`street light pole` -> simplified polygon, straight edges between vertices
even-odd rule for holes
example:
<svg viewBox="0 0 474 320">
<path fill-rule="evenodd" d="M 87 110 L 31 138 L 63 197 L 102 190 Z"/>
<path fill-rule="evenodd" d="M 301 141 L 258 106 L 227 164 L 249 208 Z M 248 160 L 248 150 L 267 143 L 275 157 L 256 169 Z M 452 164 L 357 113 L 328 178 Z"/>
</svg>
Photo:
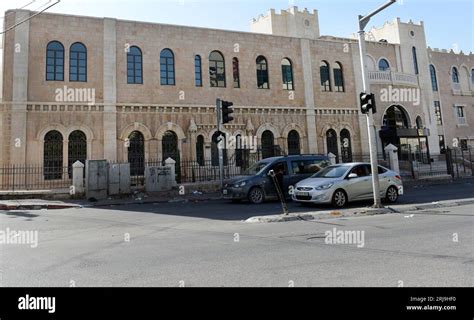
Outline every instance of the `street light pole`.
<svg viewBox="0 0 474 320">
<path fill-rule="evenodd" d="M 372 109 L 367 114 L 368 137 L 370 150 L 370 157 L 372 176 L 372 183 L 374 194 L 374 208 L 381 208 L 380 184 L 379 180 L 376 138 L 376 129 Z M 361 65 L 363 92 L 366 93 L 370 93 L 370 83 L 368 79 L 368 72 L 366 68 L 366 62 L 365 64 L 366 55 L 365 28 L 372 17 L 394 3 L 396 3 L 396 0 L 389 0 L 389 1 L 367 15 L 365 16 L 359 16 L 359 48 Z"/>
</svg>

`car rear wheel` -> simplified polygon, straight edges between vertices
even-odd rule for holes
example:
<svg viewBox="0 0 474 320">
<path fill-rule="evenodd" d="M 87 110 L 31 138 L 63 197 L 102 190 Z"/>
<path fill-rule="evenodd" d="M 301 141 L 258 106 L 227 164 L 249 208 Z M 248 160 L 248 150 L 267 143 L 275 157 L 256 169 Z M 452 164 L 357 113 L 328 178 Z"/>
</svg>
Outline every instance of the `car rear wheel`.
<svg viewBox="0 0 474 320">
<path fill-rule="evenodd" d="M 336 190 L 333 196 L 332 203 L 335 207 L 341 208 L 345 207 L 348 201 L 347 196 L 347 194 L 341 189 L 337 190 Z"/>
<path fill-rule="evenodd" d="M 396 187 L 392 186 L 390 186 L 387 190 L 386 197 L 386 201 L 388 201 L 390 203 L 394 203 L 398 201 L 399 193 L 398 195 L 398 190 Z"/>
<path fill-rule="evenodd" d="M 251 203 L 254 204 L 260 204 L 264 202 L 264 194 L 262 189 L 258 187 L 253 187 L 249 192 L 248 198 Z"/>
</svg>

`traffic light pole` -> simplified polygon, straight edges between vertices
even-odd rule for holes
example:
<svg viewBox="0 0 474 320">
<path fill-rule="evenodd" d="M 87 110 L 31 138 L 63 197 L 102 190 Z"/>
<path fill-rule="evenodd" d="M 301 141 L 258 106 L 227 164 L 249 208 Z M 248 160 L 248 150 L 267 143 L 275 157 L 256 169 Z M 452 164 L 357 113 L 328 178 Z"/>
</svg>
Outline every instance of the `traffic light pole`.
<svg viewBox="0 0 474 320">
<path fill-rule="evenodd" d="M 380 192 L 380 185 L 378 171 L 377 146 L 376 143 L 376 129 L 372 109 L 367 114 L 368 137 L 370 150 L 370 157 L 372 176 L 372 183 L 374 194 L 374 208 L 381 208 L 382 206 Z M 365 61 L 366 57 L 366 51 L 365 32 L 364 30 L 370 19 L 378 13 L 396 2 L 396 0 L 391 0 L 366 16 L 359 16 L 359 46 L 362 76 L 363 91 L 367 94 L 371 92 L 370 84 L 368 80 L 368 74 Z"/>
<path fill-rule="evenodd" d="M 218 142 L 218 146 L 219 168 L 219 174 L 220 178 L 221 190 L 223 190 L 224 186 L 224 167 L 223 150 L 222 143 L 226 142 L 222 140 Z M 216 102 L 217 127 L 218 132 L 222 132 L 222 103 L 221 99 L 217 99 Z M 222 135 L 220 138 L 223 139 Z"/>
</svg>

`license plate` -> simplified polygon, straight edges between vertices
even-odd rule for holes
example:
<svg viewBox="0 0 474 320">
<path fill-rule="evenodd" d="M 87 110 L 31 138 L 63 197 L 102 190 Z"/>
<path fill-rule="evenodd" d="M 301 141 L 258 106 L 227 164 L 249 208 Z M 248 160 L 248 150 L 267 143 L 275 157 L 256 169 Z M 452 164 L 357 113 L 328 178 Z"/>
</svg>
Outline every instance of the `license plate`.
<svg viewBox="0 0 474 320">
<path fill-rule="evenodd" d="M 223 190 L 223 195 L 228 195 L 228 190 Z"/>
<path fill-rule="evenodd" d="M 298 192 L 297 190 L 296 195 L 296 196 L 300 196 L 307 197 L 309 196 L 309 193 L 307 192 Z"/>
</svg>

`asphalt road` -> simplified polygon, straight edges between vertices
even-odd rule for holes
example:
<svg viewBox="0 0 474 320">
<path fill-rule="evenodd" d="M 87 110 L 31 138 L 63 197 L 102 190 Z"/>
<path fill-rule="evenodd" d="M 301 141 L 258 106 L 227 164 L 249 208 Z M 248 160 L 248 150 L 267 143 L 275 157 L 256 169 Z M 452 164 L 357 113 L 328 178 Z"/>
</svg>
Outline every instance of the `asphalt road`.
<svg viewBox="0 0 474 320">
<path fill-rule="evenodd" d="M 29 245 L 0 244 L 0 286 L 7 286 L 185 286 L 343 286 L 473 286 L 474 244 L 474 206 L 470 205 L 419 212 L 336 219 L 308 222 L 304 221 L 268 224 L 250 224 L 240 221 L 249 216 L 279 212 L 279 202 L 257 206 L 213 201 L 204 203 L 179 203 L 40 211 L 0 212 L 0 230 L 25 230 L 38 231 L 39 241 L 36 249 Z M 408 190 L 403 203 L 440 201 L 452 197 L 459 199 L 472 197 L 473 186 L 469 184 L 427 187 Z M 325 240 L 327 231 L 351 231 L 362 235 L 357 243 L 327 244 Z M 307 211 L 307 208 L 291 205 L 292 210 Z"/>
</svg>

